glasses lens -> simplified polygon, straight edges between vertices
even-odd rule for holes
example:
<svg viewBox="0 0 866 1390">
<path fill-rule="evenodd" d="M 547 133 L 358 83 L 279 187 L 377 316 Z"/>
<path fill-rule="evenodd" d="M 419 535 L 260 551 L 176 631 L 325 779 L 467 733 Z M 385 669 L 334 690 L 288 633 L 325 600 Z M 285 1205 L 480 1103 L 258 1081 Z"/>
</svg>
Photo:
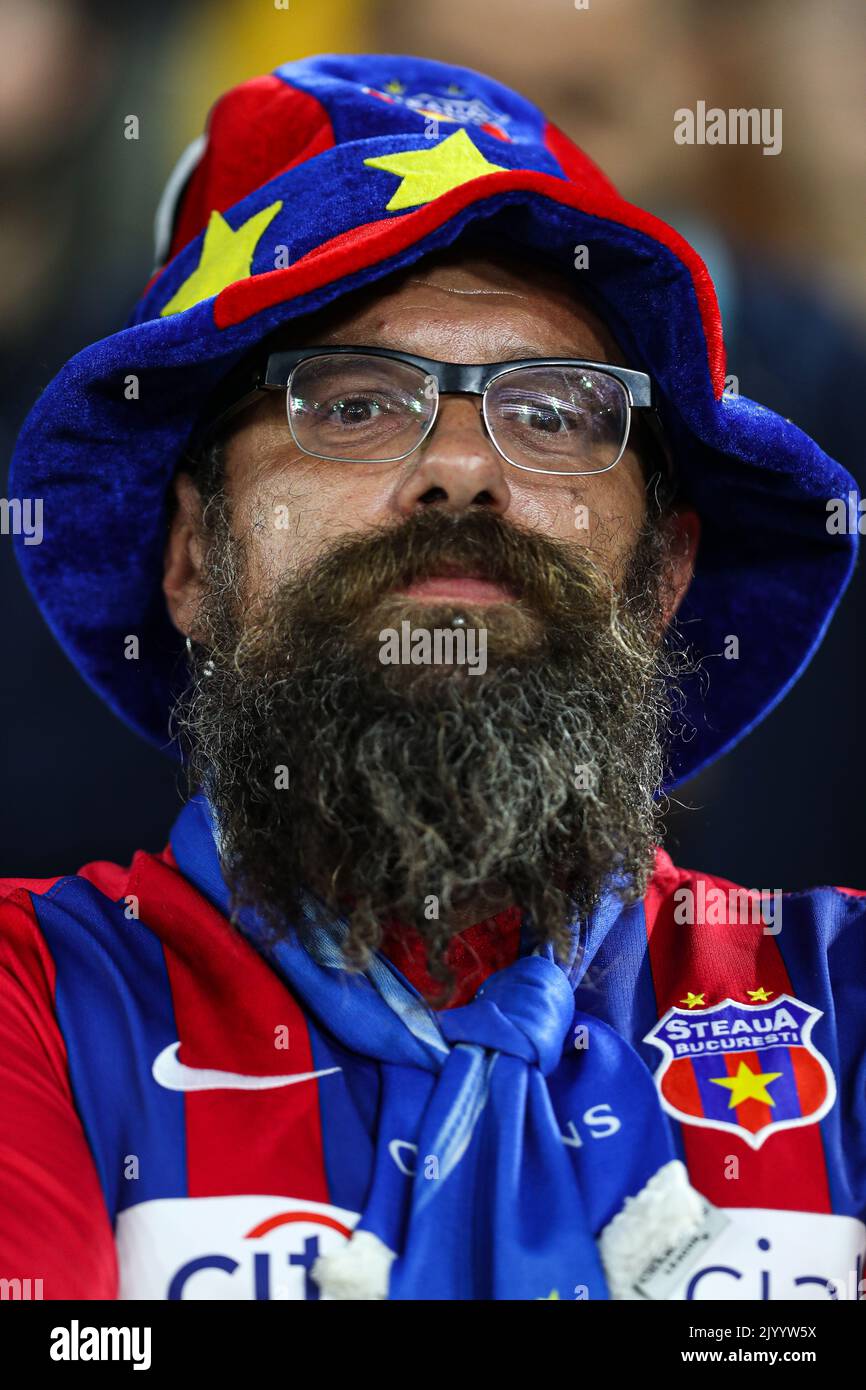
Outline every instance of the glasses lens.
<svg viewBox="0 0 866 1390">
<path fill-rule="evenodd" d="M 421 369 L 399 361 L 360 354 L 323 355 L 303 361 L 293 370 L 288 391 L 288 419 L 296 442 L 304 451 L 326 459 L 362 462 L 394 461 L 412 452 L 420 444 L 436 413 L 437 385 Z"/>
<path fill-rule="evenodd" d="M 509 371 L 492 381 L 485 400 L 485 416 L 488 430 L 502 453 L 514 464 L 533 471 L 584 473 L 600 472 L 617 462 L 626 441 L 629 418 L 629 399 L 624 385 L 616 378 L 598 370 L 573 367 L 538 366 Z"/>
</svg>

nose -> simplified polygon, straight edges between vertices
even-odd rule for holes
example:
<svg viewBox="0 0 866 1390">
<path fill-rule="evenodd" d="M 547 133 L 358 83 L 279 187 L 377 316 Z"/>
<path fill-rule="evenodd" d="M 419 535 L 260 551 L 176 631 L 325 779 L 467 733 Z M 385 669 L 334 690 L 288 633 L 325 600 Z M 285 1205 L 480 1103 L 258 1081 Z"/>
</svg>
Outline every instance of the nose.
<svg viewBox="0 0 866 1390">
<path fill-rule="evenodd" d="M 512 497 L 505 473 L 507 465 L 486 434 L 480 410 L 480 399 L 453 396 L 441 398 L 435 426 L 412 460 L 414 465 L 402 481 L 395 500 L 401 514 L 409 516 L 417 507 L 435 505 L 452 512 L 459 512 L 473 506 L 483 506 L 500 513 L 507 511 Z"/>
</svg>

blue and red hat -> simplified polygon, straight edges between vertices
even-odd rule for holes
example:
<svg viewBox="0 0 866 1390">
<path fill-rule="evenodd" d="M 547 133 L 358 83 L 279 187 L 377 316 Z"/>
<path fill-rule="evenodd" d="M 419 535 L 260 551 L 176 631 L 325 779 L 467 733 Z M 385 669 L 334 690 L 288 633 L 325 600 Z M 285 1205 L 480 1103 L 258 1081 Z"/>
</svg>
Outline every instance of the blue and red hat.
<svg viewBox="0 0 866 1390">
<path fill-rule="evenodd" d="M 708 271 L 694 250 L 668 225 L 624 200 L 593 162 L 528 100 L 476 72 L 410 57 L 336 55 L 289 64 L 227 92 L 212 108 L 205 134 L 185 153 L 170 180 L 157 215 L 157 268 L 125 329 L 77 353 L 43 393 L 26 420 L 14 453 L 12 495 L 43 499 L 43 541 L 17 547 L 24 574 L 55 635 L 91 684 L 132 727 L 167 747 L 169 710 L 185 676 L 181 639 L 169 621 L 161 587 L 169 486 L 205 403 L 225 374 L 279 326 L 445 247 L 482 222 L 491 242 L 559 266 L 590 294 L 633 366 L 650 373 L 682 488 L 702 518 L 702 534 L 695 577 L 679 612 L 679 626 L 703 666 L 683 709 L 690 737 L 673 745 L 671 787 L 728 749 L 773 707 L 801 673 L 819 643 L 854 567 L 857 534 L 829 533 L 827 503 L 856 489 L 850 475 L 793 424 L 744 397 L 725 394 L 725 356 L 717 302 Z M 574 272 L 577 246 L 588 247 L 588 268 Z M 139 637 L 138 660 L 125 659 L 131 634 Z M 731 636 L 738 638 L 738 660 L 728 659 Z"/>
</svg>

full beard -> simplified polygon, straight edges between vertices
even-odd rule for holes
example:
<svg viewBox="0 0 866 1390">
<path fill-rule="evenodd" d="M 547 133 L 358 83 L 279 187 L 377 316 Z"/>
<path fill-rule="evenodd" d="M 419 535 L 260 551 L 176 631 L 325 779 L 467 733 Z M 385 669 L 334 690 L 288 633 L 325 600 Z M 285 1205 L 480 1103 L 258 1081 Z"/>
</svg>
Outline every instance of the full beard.
<svg viewBox="0 0 866 1390">
<path fill-rule="evenodd" d="M 484 510 L 453 516 L 431 507 L 400 524 L 340 540 L 301 574 L 282 579 L 250 607 L 243 544 L 232 537 L 225 509 L 211 534 L 189 689 L 176 714 L 188 748 L 191 783 L 206 789 L 219 824 L 223 865 L 235 912 L 250 906 L 274 936 L 304 932 L 301 898 L 312 892 L 325 919 L 344 919 L 346 965 L 362 969 L 390 924 L 413 926 L 426 944 L 430 973 L 445 981 L 448 942 L 464 926 L 509 903 L 521 907 L 533 936 L 565 958 L 573 949 L 573 923 L 586 917 L 611 886 L 625 903 L 642 898 L 653 867 L 671 700 L 686 660 L 662 640 L 660 612 L 669 556 L 662 528 L 648 523 L 615 581 L 596 565 L 587 547 L 550 539 Z M 465 665 L 382 665 L 380 632 L 410 617 L 413 629 L 447 628 L 453 618 L 486 632 L 487 669 L 480 675 Z M 415 580 L 441 573 L 445 564 L 510 587 L 517 601 L 479 607 L 453 600 L 426 607 L 394 592 Z"/>
</svg>

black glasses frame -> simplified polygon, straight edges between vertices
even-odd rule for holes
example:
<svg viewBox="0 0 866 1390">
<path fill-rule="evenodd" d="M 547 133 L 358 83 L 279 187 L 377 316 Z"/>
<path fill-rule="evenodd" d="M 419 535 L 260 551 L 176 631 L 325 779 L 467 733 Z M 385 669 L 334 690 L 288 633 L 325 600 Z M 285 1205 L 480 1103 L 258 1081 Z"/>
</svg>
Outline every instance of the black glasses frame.
<svg viewBox="0 0 866 1390">
<path fill-rule="evenodd" d="M 539 357 L 480 364 L 453 363 L 410 354 L 400 350 L 363 346 L 324 346 L 272 351 L 248 380 L 248 389 L 208 422 L 207 435 L 211 436 L 228 420 L 266 392 L 290 389 L 292 376 L 298 365 L 313 358 L 340 355 L 362 355 L 394 360 L 416 367 L 437 382 L 436 408 L 423 434 L 413 448 L 398 458 L 380 462 L 397 462 L 414 452 L 434 428 L 438 414 L 438 396 L 458 394 L 485 397 L 488 386 L 512 371 L 535 367 L 570 367 L 591 369 L 616 379 L 625 388 L 628 413 L 622 446 L 618 457 L 603 469 L 574 471 L 533 469 L 515 462 L 503 453 L 489 427 L 482 403 L 482 413 L 488 434 L 498 453 L 513 467 L 550 476 L 593 476 L 610 470 L 620 461 L 628 445 L 632 409 L 646 410 L 657 435 L 658 423 L 655 418 L 655 397 L 651 378 L 642 371 L 587 359 L 563 357 Z M 324 457 L 304 448 L 295 437 L 295 444 L 311 457 Z"/>
</svg>

